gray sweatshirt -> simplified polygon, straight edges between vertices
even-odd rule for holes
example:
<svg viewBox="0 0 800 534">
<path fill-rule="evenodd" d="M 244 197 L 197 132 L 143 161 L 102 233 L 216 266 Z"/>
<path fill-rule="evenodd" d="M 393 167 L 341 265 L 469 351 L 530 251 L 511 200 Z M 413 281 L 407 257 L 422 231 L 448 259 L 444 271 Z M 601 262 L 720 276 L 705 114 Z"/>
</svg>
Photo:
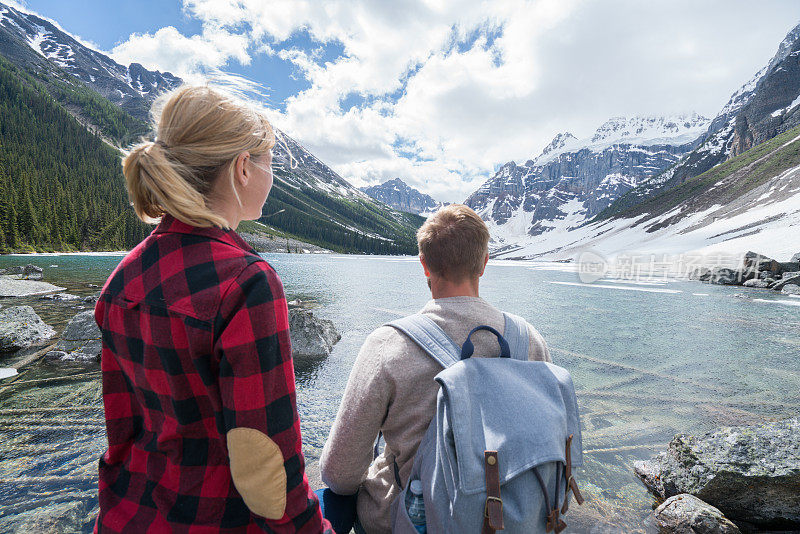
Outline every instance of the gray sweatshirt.
<svg viewBox="0 0 800 534">
<path fill-rule="evenodd" d="M 405 335 L 391 327 L 383 326 L 372 332 L 365 341 L 354 364 L 334 423 L 322 454 L 320 464 L 322 481 L 335 492 L 344 495 L 358 492 L 357 507 L 359 519 L 368 534 L 390 534 L 390 505 L 399 492 L 394 476 L 393 460 L 398 463 L 401 481 L 405 486 L 419 444 L 435 412 L 436 399 L 439 387 L 434 378 L 443 368 Z M 463 296 L 430 300 L 420 312 L 432 318 L 456 343 L 462 344 L 471 329 L 479 325 L 490 325 L 502 333 L 504 326 L 503 313 L 478 297 Z M 472 336 L 475 347 L 475 356 L 500 354 L 496 337 L 487 331 L 480 331 Z M 529 360 L 552 361 L 542 336 L 529 324 Z M 386 445 L 384 452 L 373 462 L 373 446 L 379 431 L 383 432 Z"/>
</svg>

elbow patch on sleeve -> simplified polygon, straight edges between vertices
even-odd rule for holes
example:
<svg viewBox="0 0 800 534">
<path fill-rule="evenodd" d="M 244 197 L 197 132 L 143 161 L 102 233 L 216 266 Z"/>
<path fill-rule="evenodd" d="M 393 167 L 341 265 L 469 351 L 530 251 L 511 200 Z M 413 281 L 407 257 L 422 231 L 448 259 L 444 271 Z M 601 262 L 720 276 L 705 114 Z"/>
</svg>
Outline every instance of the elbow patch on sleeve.
<svg viewBox="0 0 800 534">
<path fill-rule="evenodd" d="M 254 514 L 273 520 L 280 519 L 285 514 L 287 479 L 283 456 L 277 444 L 265 434 L 253 428 L 238 427 L 229 431 L 226 436 L 232 477 L 235 486 L 248 507 Z"/>
</svg>

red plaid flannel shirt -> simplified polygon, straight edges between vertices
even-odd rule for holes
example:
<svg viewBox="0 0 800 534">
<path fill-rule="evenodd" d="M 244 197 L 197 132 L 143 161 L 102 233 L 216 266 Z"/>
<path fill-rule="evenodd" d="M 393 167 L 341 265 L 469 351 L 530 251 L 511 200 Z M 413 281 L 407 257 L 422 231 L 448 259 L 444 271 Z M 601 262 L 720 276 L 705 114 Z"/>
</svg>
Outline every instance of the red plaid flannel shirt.
<svg viewBox="0 0 800 534">
<path fill-rule="evenodd" d="M 105 284 L 94 314 L 104 339 L 101 359 L 104 402 L 109 448 L 99 461 L 99 512 L 95 532 L 220 532 L 333 533 L 329 523 L 322 518 L 317 498 L 309 488 L 304 467 L 285 297 L 279 276 L 233 231 L 189 226 L 167 215 L 153 232 L 124 258 Z M 272 521 L 251 513 L 232 482 L 225 434 L 236 426 L 254 428 L 269 436 L 282 451 L 287 478 L 287 497 L 284 517 Z"/>
</svg>

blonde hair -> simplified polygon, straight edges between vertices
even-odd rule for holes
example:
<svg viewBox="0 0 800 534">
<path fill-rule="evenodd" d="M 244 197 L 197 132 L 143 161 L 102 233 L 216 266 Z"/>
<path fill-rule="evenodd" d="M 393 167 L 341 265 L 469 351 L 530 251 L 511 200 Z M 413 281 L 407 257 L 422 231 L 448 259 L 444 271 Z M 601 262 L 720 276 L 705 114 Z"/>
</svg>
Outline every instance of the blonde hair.
<svg viewBox="0 0 800 534">
<path fill-rule="evenodd" d="M 153 114 L 157 119 L 157 141 L 139 143 L 123 158 L 123 170 L 130 199 L 138 217 L 145 222 L 152 223 L 166 213 L 187 224 L 204 227 L 213 226 L 228 228 L 229 222 L 209 208 L 209 195 L 215 182 L 225 167 L 233 186 L 236 157 L 246 150 L 254 156 L 266 154 L 275 145 L 275 136 L 272 128 L 264 116 L 240 100 L 208 86 L 184 86 L 160 98 L 153 106 Z M 239 199 L 234 186 L 234 195 Z"/>
<path fill-rule="evenodd" d="M 430 271 L 452 282 L 459 282 L 465 279 L 479 276 L 483 272 L 485 258 L 488 253 L 489 230 L 483 220 L 470 208 L 464 205 L 452 204 L 441 208 L 427 219 L 417 232 L 418 248 Z"/>
</svg>

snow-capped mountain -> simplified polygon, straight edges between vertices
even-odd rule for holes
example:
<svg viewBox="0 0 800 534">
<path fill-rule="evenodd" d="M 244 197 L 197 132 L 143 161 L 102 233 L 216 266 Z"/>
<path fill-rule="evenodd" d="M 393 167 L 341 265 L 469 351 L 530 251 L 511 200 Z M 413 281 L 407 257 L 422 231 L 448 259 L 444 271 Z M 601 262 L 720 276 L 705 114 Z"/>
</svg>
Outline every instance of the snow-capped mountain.
<svg viewBox="0 0 800 534">
<path fill-rule="evenodd" d="M 606 208 L 621 195 L 637 186 L 643 180 L 675 164 L 682 156 L 696 147 L 700 136 L 707 128 L 709 119 L 695 114 L 672 117 L 615 117 L 600 126 L 590 138 L 581 140 L 567 132 L 558 134 L 537 158 L 519 166 L 513 161 L 502 166 L 497 172 L 464 202 L 477 211 L 490 227 L 493 249 L 498 250 L 528 236 L 535 236 L 550 232 L 563 233 L 575 228 Z"/>
<path fill-rule="evenodd" d="M 80 42 L 51 22 L 33 14 L 24 12 L 0 2 L 0 53 L 16 64 L 35 71 L 49 71 L 56 66 L 84 83 L 138 119 L 147 121 L 150 103 L 157 95 L 181 85 L 182 80 L 172 74 L 148 70 L 138 63 L 124 66 Z M 20 46 L 21 42 L 28 46 Z"/>
<path fill-rule="evenodd" d="M 530 258 L 552 260 L 571 259 L 581 261 L 584 252 L 591 251 L 590 257 L 595 258 L 599 255 L 609 260 L 669 263 L 674 270 L 685 272 L 687 268 L 704 264 L 718 265 L 752 250 L 786 262 L 800 247 L 800 125 L 764 143 L 757 148 L 739 155 L 709 171 L 707 179 L 690 181 L 648 200 L 643 214 L 621 218 L 596 219 L 567 232 L 553 232 L 536 236 L 526 236 L 495 251 L 493 256 L 501 258 Z"/>
<path fill-rule="evenodd" d="M 604 216 L 626 216 L 646 199 L 670 190 L 743 152 L 800 124 L 800 24 L 790 31 L 780 44 L 776 53 L 766 66 L 734 93 L 724 107 L 711 122 L 698 147 L 672 168 L 651 178 L 634 191 L 618 200 Z"/>
<path fill-rule="evenodd" d="M 607 209 L 586 224 L 562 227 L 560 231 L 507 238 L 495 248 L 495 256 L 507 258 L 578 259 L 587 250 L 609 257 L 622 255 L 633 256 L 666 255 L 708 259 L 723 254 L 742 254 L 749 250 L 755 250 L 780 260 L 788 260 L 800 245 L 800 88 L 800 29 L 799 25 L 788 34 L 769 63 L 736 92 L 696 142 L 698 146 L 665 171 L 654 173 L 637 187 L 620 197 Z"/>
<path fill-rule="evenodd" d="M 434 212 L 442 205 L 427 194 L 422 193 L 416 189 L 409 186 L 399 178 L 387 181 L 380 185 L 368 186 L 359 189 L 371 197 L 400 211 L 408 212 L 422 215 Z"/>
</svg>

